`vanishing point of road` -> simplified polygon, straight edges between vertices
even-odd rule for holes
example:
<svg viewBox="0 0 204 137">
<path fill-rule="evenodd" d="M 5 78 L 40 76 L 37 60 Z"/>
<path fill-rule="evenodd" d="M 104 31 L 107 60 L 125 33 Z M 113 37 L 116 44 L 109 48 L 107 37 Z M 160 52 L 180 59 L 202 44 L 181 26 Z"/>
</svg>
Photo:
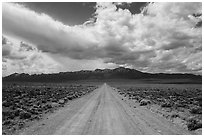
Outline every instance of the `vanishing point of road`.
<svg viewBox="0 0 204 137">
<path fill-rule="evenodd" d="M 170 135 L 177 134 L 175 135 L 185 134 L 189 134 L 191 133 L 174 124 L 162 117 L 156 114 L 145 108 L 138 105 L 133 107 L 123 100 L 121 100 L 121 97 L 113 88 L 106 84 L 104 84 L 99 88 L 89 94 L 82 97 L 73 101 L 64 107 L 60 109 L 54 113 L 48 115 L 42 120 L 35 123 L 20 133 L 21 134 L 32 134 L 49 135 L 53 134 L 58 135 L 72 135 L 76 134 L 81 135 L 115 135 L 119 134 L 124 135 L 132 134 L 133 135 L 152 135 L 161 134 Z"/>
</svg>

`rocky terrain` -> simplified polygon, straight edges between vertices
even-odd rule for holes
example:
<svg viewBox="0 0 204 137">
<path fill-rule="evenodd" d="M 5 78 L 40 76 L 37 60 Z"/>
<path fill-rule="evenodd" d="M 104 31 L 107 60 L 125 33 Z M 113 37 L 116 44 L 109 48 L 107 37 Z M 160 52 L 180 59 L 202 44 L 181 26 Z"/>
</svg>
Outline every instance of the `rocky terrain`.
<svg viewBox="0 0 204 137">
<path fill-rule="evenodd" d="M 62 84 L 53 84 L 23 83 L 16 83 L 18 84 L 12 83 L 5 83 L 3 84 L 2 93 L 2 133 L 5 134 L 11 134 L 17 130 L 18 130 L 24 127 L 24 126 L 27 122 L 35 120 L 39 120 L 45 113 L 50 112 L 57 108 L 62 107 L 67 103 L 72 100 L 76 98 L 78 98 L 92 91 L 97 88 L 96 86 L 82 85 L 78 85 L 74 84 L 70 85 Z"/>
</svg>

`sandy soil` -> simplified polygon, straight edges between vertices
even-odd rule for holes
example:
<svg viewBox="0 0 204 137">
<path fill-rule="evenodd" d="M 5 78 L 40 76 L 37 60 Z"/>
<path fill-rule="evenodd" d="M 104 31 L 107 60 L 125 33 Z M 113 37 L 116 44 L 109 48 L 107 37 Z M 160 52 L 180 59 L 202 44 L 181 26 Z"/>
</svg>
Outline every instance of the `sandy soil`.
<svg viewBox="0 0 204 137">
<path fill-rule="evenodd" d="M 177 134 L 175 135 L 186 134 L 190 134 L 192 133 L 182 128 L 160 116 L 143 107 L 136 104 L 130 104 L 126 101 L 111 87 L 105 84 L 99 88 L 87 95 L 83 97 L 73 101 L 63 108 L 62 108 L 54 113 L 48 115 L 41 120 L 37 122 L 31 126 L 20 132 L 19 134 L 44 134 L 48 135 L 53 134 L 59 135 L 64 134 L 92 134 L 103 135 L 107 134 L 112 135 L 121 134 L 126 135 L 130 134 L 141 135 L 146 135 L 144 134 L 152 135 L 161 134 L 170 135 Z"/>
</svg>

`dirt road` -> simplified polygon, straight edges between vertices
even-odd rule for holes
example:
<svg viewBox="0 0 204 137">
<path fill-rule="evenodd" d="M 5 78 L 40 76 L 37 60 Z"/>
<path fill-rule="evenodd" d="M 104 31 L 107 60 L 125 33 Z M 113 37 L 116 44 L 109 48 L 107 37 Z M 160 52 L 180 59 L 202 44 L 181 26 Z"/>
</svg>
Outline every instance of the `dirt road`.
<svg viewBox="0 0 204 137">
<path fill-rule="evenodd" d="M 160 134 L 164 134 L 168 135 L 175 134 L 189 134 L 191 133 L 173 124 L 165 119 L 138 105 L 132 106 L 123 100 L 122 101 L 119 94 L 106 84 L 104 84 L 99 88 L 94 91 L 88 95 L 74 101 L 58 111 L 48 116 L 41 121 L 36 123 L 19 134 L 55 134 L 59 135 L 64 134 L 95 134 L 99 135 L 110 134 L 134 134 L 138 135 L 143 134 L 153 135 Z"/>
</svg>

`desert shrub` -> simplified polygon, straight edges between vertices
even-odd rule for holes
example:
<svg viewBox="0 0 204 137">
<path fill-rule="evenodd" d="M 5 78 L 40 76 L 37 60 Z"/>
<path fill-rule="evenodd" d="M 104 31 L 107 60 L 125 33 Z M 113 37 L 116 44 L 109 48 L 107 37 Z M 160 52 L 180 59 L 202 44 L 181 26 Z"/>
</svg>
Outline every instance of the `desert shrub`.
<svg viewBox="0 0 204 137">
<path fill-rule="evenodd" d="M 52 108 L 60 106 L 59 105 L 59 104 L 54 102 L 51 103 Z"/>
<path fill-rule="evenodd" d="M 164 103 L 163 104 L 162 102 L 161 107 L 172 107 L 172 104 L 168 102 Z"/>
<path fill-rule="evenodd" d="M 195 114 L 202 114 L 202 108 L 200 107 L 193 107 L 195 108 L 190 109 L 190 113 Z"/>
<path fill-rule="evenodd" d="M 17 108 L 14 113 L 16 115 L 14 116 L 19 116 L 19 115 L 22 110 L 23 109 Z"/>
<path fill-rule="evenodd" d="M 142 99 L 140 102 L 140 106 L 144 106 L 151 103 L 151 101 L 146 99 Z"/>
<path fill-rule="evenodd" d="M 50 104 L 46 104 L 46 107 L 49 109 L 53 108 L 52 107 L 52 105 Z"/>
<path fill-rule="evenodd" d="M 58 104 L 64 104 L 65 103 L 64 99 L 60 99 L 58 102 L 60 103 Z"/>
<path fill-rule="evenodd" d="M 131 99 L 139 101 L 139 103 L 142 99 L 138 96 L 135 96 Z"/>
<path fill-rule="evenodd" d="M 15 115 L 14 111 L 7 109 L 9 110 L 3 110 L 2 113 L 2 118 L 3 120 L 8 119 L 12 119 L 16 116 Z"/>
<path fill-rule="evenodd" d="M 29 113 L 36 115 L 38 114 L 38 112 L 37 108 L 31 108 L 27 110 Z"/>
<path fill-rule="evenodd" d="M 175 118 L 180 117 L 179 114 L 173 113 L 172 115 L 171 113 L 171 118 Z"/>
<path fill-rule="evenodd" d="M 11 106 L 13 104 L 11 102 L 7 101 L 3 101 L 2 104 L 2 106 L 7 107 Z"/>
<path fill-rule="evenodd" d="M 31 115 L 29 112 L 23 111 L 21 112 L 20 113 L 19 117 L 20 115 L 20 119 L 28 119 L 32 116 Z"/>
<path fill-rule="evenodd" d="M 1 124 L 3 125 L 7 125 L 11 124 L 11 120 L 6 120 Z"/>
<path fill-rule="evenodd" d="M 18 125 L 19 121 L 22 121 L 26 119 L 26 121 L 32 120 L 36 118 L 36 119 L 45 112 L 45 113 L 51 110 L 56 107 L 60 107 L 64 105 L 70 98 L 70 100 L 81 96 L 92 91 L 98 87 L 94 86 L 83 86 L 73 85 L 63 86 L 55 84 L 46 84 L 20 83 L 16 85 L 7 83 L 3 85 L 2 92 L 2 123 L 7 120 L 9 120 L 18 121 L 12 125 L 9 125 L 9 121 L 5 122 L 3 130 L 8 129 L 6 128 L 10 129 Z"/>
<path fill-rule="evenodd" d="M 198 120 L 195 118 L 190 118 L 187 122 L 188 131 L 189 130 L 195 130 L 201 128 L 202 128 L 202 122 Z"/>
</svg>

